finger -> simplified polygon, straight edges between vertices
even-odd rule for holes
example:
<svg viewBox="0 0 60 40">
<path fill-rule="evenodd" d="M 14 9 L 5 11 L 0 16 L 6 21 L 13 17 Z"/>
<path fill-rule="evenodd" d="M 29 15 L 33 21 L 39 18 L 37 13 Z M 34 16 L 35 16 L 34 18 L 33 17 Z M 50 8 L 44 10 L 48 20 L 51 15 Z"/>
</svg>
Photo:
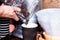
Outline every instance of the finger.
<svg viewBox="0 0 60 40">
<path fill-rule="evenodd" d="M 41 34 L 39 40 L 43 40 L 42 36 Z"/>
<path fill-rule="evenodd" d="M 15 30 L 15 26 L 12 24 L 10 24 L 9 27 L 9 32 L 11 33 Z"/>
<path fill-rule="evenodd" d="M 19 19 L 17 15 L 13 12 L 13 15 L 11 16 L 14 20 L 18 21 Z"/>
<path fill-rule="evenodd" d="M 43 33 L 43 34 L 46 39 L 47 35 L 44 31 Z"/>
<path fill-rule="evenodd" d="M 21 11 L 21 9 L 17 7 L 13 7 L 14 11 Z"/>
<path fill-rule="evenodd" d="M 10 20 L 9 28 L 9 32 L 12 33 L 15 29 L 15 27 L 12 20 Z"/>
</svg>

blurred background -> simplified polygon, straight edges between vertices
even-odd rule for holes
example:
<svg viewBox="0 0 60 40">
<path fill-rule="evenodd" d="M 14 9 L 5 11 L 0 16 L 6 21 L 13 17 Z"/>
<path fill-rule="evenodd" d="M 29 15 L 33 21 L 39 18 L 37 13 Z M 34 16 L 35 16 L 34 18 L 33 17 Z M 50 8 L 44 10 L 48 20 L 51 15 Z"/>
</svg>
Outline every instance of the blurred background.
<svg viewBox="0 0 60 40">
<path fill-rule="evenodd" d="M 40 7 L 41 9 L 50 8 L 60 8 L 60 0 L 41 0 L 40 3 Z M 10 40 L 20 40 L 20 38 L 16 37 L 12 35 L 9 36 Z M 37 28 L 41 28 L 39 30 L 40 32 L 44 30 L 40 27 Z M 40 40 L 37 38 L 39 37 L 38 34 L 36 40 Z M 3 2 L 0 2 L 0 3 L 1 4 Z M 40 26 L 39 23 L 38 25 Z M 7 38 L 8 38 L 8 37 L 7 36 Z M 3 38 L 3 40 L 4 40 L 4 39 Z M 21 39 L 21 40 L 22 40 L 23 39 Z M 0 0 L 0 1 L 1 1 L 1 0 Z"/>
</svg>

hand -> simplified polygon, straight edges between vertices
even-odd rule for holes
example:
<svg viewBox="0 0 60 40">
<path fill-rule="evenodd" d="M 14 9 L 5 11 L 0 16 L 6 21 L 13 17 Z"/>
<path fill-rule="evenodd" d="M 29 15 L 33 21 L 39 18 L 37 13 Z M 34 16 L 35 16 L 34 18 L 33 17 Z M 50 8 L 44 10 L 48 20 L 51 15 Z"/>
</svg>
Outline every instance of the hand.
<svg viewBox="0 0 60 40">
<path fill-rule="evenodd" d="M 52 36 L 46 34 L 48 33 L 44 32 L 43 33 L 43 34 L 45 38 L 45 40 L 52 40 Z"/>
<path fill-rule="evenodd" d="M 12 24 L 10 24 L 9 27 L 9 33 L 10 33 L 13 34 L 11 33 L 15 30 L 15 26 Z"/>
<path fill-rule="evenodd" d="M 44 39 L 41 34 L 37 34 L 36 39 L 37 40 L 44 40 Z M 40 31 L 40 33 L 41 33 L 41 32 Z"/>
<path fill-rule="evenodd" d="M 16 7 L 9 6 L 5 5 L 1 5 L 0 8 L 0 17 L 11 18 L 17 21 L 19 20 L 19 19 L 16 14 L 15 11 L 21 11 L 21 9 Z M 15 30 L 15 26 L 14 26 L 13 22 L 9 24 L 9 32 L 11 33 Z"/>
<path fill-rule="evenodd" d="M 42 35 L 40 35 L 39 40 L 46 40 L 42 38 Z"/>
<path fill-rule="evenodd" d="M 43 34 L 45 38 L 45 40 L 60 40 L 60 37 L 56 36 L 53 36 L 49 35 L 45 32 L 43 32 Z"/>
<path fill-rule="evenodd" d="M 46 34 L 48 33 L 44 32 L 43 33 L 44 37 L 43 39 L 42 35 L 40 35 L 39 40 L 52 40 L 52 37 Z"/>
<path fill-rule="evenodd" d="M 21 9 L 16 7 L 9 6 L 5 5 L 1 5 L 0 8 L 0 17 L 11 18 L 17 21 L 19 20 L 19 19 L 16 14 L 15 11 L 21 11 Z"/>
</svg>

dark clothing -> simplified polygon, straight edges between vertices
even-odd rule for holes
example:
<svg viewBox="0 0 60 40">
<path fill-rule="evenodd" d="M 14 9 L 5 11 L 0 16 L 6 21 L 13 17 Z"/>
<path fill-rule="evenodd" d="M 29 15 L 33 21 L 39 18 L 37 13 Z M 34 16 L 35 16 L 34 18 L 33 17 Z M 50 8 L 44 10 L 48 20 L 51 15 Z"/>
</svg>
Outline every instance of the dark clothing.
<svg viewBox="0 0 60 40">
<path fill-rule="evenodd" d="M 8 34 L 7 36 L 1 39 L 2 40 L 10 40 L 10 36 Z"/>
<path fill-rule="evenodd" d="M 22 39 L 21 39 L 12 35 L 7 35 L 7 36 L 1 39 L 2 40 L 24 40 Z"/>
</svg>

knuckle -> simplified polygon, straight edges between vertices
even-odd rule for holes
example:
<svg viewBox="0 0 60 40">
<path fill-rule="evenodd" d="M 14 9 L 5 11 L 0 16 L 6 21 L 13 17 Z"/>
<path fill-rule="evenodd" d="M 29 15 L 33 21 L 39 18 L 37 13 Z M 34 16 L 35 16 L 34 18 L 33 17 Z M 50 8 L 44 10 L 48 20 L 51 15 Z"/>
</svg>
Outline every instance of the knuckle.
<svg viewBox="0 0 60 40">
<path fill-rule="evenodd" d="M 11 17 L 15 15 L 13 14 L 12 12 L 10 15 Z"/>
</svg>

